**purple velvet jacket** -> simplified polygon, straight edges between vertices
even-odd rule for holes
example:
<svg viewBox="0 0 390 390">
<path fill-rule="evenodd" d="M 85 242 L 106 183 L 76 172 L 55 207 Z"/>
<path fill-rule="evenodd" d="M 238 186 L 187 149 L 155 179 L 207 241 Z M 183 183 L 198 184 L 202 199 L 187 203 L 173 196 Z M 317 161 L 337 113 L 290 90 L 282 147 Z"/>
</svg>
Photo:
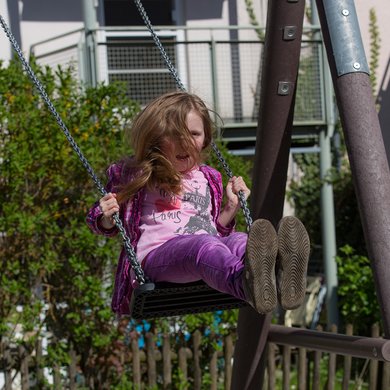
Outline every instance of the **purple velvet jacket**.
<svg viewBox="0 0 390 390">
<path fill-rule="evenodd" d="M 131 271 L 130 262 L 127 258 L 124 248 L 122 248 L 119 258 L 115 279 L 114 291 L 111 304 L 113 311 L 119 315 L 123 315 L 130 314 L 129 307 L 132 291 L 137 284 L 134 280 L 134 275 Z M 142 209 L 142 201 L 145 189 L 141 189 L 134 197 L 121 205 L 119 214 L 124 227 L 127 234 L 130 238 L 132 246 L 136 248 L 141 233 L 139 227 Z M 200 169 L 208 180 L 212 202 L 212 217 L 217 227 L 218 234 L 222 236 L 227 236 L 234 230 L 234 220 L 226 227 L 222 226 L 218 223 L 218 219 L 221 209 L 223 194 L 223 188 L 221 174 L 216 170 L 206 165 L 201 165 Z M 120 185 L 132 181 L 137 173 L 135 169 L 125 168 L 125 164 L 122 162 L 112 165 L 107 169 L 108 182 L 106 186 L 107 192 L 117 192 Z M 112 237 L 118 233 L 118 229 L 114 227 L 108 230 L 103 228 L 100 223 L 102 213 L 99 207 L 99 202 L 96 202 L 90 210 L 87 216 L 87 224 L 94 233 Z"/>
</svg>

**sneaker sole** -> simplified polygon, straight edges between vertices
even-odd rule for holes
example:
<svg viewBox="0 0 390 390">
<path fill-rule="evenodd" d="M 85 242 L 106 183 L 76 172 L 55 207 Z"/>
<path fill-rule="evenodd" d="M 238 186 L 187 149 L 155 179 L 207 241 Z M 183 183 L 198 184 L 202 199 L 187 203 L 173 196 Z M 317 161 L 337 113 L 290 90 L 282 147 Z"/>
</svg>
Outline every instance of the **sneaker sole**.
<svg viewBox="0 0 390 390">
<path fill-rule="evenodd" d="M 279 301 L 284 310 L 292 310 L 300 306 L 304 301 L 306 290 L 306 279 L 307 269 L 310 252 L 310 241 L 306 229 L 300 220 L 294 217 L 286 217 L 281 220 L 278 229 L 279 252 L 278 254 L 281 267 L 281 277 L 279 283 Z"/>
<path fill-rule="evenodd" d="M 276 232 L 270 221 L 259 219 L 252 224 L 248 237 L 245 262 L 245 279 L 247 286 L 247 290 L 251 296 L 252 302 L 254 307 L 258 312 L 263 314 L 268 313 L 275 309 L 277 302 L 277 296 L 275 278 L 275 265 L 278 248 L 278 241 Z"/>
</svg>

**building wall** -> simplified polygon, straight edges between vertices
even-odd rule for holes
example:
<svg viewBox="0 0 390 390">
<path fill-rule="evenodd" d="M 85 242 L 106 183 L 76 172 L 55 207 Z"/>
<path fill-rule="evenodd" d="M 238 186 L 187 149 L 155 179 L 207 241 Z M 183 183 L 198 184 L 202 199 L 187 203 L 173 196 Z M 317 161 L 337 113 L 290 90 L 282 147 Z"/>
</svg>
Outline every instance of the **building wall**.
<svg viewBox="0 0 390 390">
<path fill-rule="evenodd" d="M 0 0 L 0 12 L 6 20 L 14 35 L 26 55 L 29 53 L 31 45 L 37 42 L 83 27 L 82 2 L 78 0 Z M 9 59 L 12 52 L 6 40 L 4 40 L 4 32 L 1 35 L 1 51 L 0 58 Z"/>
<path fill-rule="evenodd" d="M 83 27 L 82 0 L 0 0 L 0 12 L 14 33 L 24 51 L 28 53 L 32 44 L 69 31 Z M 240 25 L 249 25 L 249 19 L 246 9 L 244 0 L 236 0 L 236 5 L 232 8 L 234 1 L 222 0 L 199 0 L 195 1 L 187 0 L 176 0 L 179 15 L 177 17 L 178 24 L 186 24 L 190 26 L 222 26 L 227 25 L 233 21 Z M 390 34 L 390 4 L 388 0 L 355 0 L 355 5 L 358 15 L 364 45 L 367 57 L 369 59 L 370 46 L 369 41 L 369 10 L 373 7 L 376 11 L 382 44 L 378 74 L 380 81 L 389 62 Z M 259 24 L 266 22 L 266 0 L 258 0 L 253 2 Z M 1 51 L 0 58 L 9 60 L 10 54 L 10 49 L 3 32 L 0 36 Z M 229 15 L 234 10 L 237 15 Z M 202 37 L 197 35 L 197 39 Z"/>
<path fill-rule="evenodd" d="M 0 0 L 0 13 L 10 27 L 27 56 L 34 43 L 83 27 L 82 0 Z M 379 115 L 390 155 L 390 116 L 389 111 L 382 108 L 390 106 L 390 100 L 388 67 L 390 58 L 390 5 L 389 0 L 355 0 L 355 5 L 358 15 L 363 42 L 368 62 L 370 57 L 369 11 L 373 7 L 376 11 L 381 41 L 379 64 L 377 75 L 378 83 L 379 102 L 382 106 Z M 177 24 L 185 24 L 189 26 L 208 26 L 249 25 L 250 23 L 244 0 L 174 0 L 174 18 Z M 254 0 L 253 5 L 259 24 L 265 24 L 267 0 Z M 8 61 L 12 52 L 4 33 L 0 30 L 0 59 Z M 202 39 L 202 33 L 206 36 L 210 33 L 206 30 L 188 34 L 188 39 Z M 221 31 L 216 33 L 215 39 L 225 38 L 234 38 L 233 32 Z M 99 5 L 98 10 L 98 19 L 102 20 L 103 0 L 90 0 Z M 240 38 L 247 39 L 255 38 L 253 32 L 240 32 Z M 226 67 L 228 71 L 231 65 L 227 62 Z M 74 37 L 68 39 L 79 39 L 79 35 Z M 235 106 L 236 102 L 231 101 L 231 105 Z M 230 84 L 225 88 L 233 88 Z"/>
</svg>

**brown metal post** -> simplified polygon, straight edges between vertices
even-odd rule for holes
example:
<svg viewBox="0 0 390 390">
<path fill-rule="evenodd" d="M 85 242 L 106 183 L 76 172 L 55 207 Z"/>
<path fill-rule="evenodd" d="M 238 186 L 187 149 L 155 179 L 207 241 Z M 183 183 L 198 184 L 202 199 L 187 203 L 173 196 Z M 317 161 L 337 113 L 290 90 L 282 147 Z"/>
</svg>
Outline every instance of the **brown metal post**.
<svg viewBox="0 0 390 390">
<path fill-rule="evenodd" d="M 296 83 L 299 63 L 305 0 L 269 0 L 268 10 L 261 85 L 261 93 L 255 153 L 251 205 L 253 218 L 267 218 L 276 226 L 282 216 L 292 129 Z M 264 351 L 271 319 L 271 315 L 264 316 L 260 315 L 250 308 L 240 309 L 237 332 L 238 338 L 235 348 L 232 384 L 232 389 L 260 389 L 263 381 L 266 355 Z"/>
<path fill-rule="evenodd" d="M 378 299 L 380 304 L 386 339 L 390 337 L 390 173 L 378 117 L 372 93 L 364 51 L 362 47 L 360 32 L 353 0 L 317 0 L 317 5 L 326 48 L 343 129 L 357 198 L 368 252 L 371 261 Z M 340 46 L 344 38 L 347 42 Z"/>
</svg>

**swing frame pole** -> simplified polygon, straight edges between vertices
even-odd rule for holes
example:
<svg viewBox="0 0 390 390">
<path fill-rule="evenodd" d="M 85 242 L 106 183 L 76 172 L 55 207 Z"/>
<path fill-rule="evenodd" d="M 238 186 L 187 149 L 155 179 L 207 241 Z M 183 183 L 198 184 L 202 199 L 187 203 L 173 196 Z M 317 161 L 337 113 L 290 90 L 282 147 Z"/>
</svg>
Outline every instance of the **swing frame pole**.
<svg viewBox="0 0 390 390">
<path fill-rule="evenodd" d="M 369 72 L 361 37 L 359 25 L 353 0 L 317 0 L 317 6 L 325 45 L 332 76 L 335 93 L 347 149 L 355 191 L 358 203 L 367 250 L 371 263 L 386 338 L 390 338 L 390 223 L 390 172 L 378 116 L 376 109 L 369 76 Z"/>
<path fill-rule="evenodd" d="M 275 227 L 282 218 L 292 131 L 296 86 L 300 56 L 305 0 L 269 0 L 264 51 L 264 63 L 262 71 L 261 92 L 253 172 L 252 197 L 252 214 L 254 219 L 263 218 L 270 220 Z M 266 355 L 265 350 L 272 314 L 260 315 L 249 307 L 240 309 L 237 329 L 238 337 L 235 348 L 232 382 L 232 390 L 253 389 L 261 389 L 264 377 Z"/>
</svg>

